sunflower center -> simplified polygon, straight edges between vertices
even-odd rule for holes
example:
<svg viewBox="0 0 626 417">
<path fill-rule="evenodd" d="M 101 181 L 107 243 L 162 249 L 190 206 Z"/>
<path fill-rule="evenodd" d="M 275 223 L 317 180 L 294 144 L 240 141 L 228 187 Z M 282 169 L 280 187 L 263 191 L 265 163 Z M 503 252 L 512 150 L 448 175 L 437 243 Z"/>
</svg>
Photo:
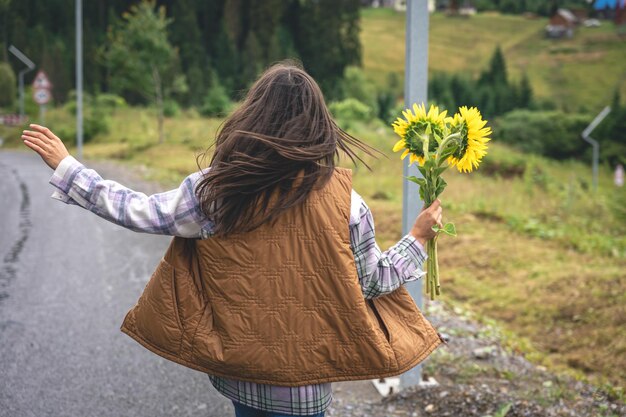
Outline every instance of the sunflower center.
<svg viewBox="0 0 626 417">
<path fill-rule="evenodd" d="M 418 136 L 426 136 L 425 132 L 429 124 L 433 133 L 429 141 L 428 148 L 429 152 L 435 152 L 438 145 L 437 141 L 433 137 L 435 133 L 441 137 L 443 137 L 443 128 L 438 124 L 428 120 L 420 120 L 411 124 L 407 129 L 405 139 L 407 149 L 413 154 L 424 157 L 422 141 Z"/>
</svg>

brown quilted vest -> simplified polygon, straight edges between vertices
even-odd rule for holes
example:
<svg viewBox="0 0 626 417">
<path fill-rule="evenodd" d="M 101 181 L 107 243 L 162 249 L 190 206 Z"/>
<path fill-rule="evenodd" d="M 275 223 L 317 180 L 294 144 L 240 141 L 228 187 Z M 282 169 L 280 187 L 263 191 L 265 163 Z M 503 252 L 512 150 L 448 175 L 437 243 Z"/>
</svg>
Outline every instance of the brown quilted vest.
<svg viewBox="0 0 626 417">
<path fill-rule="evenodd" d="M 126 315 L 121 330 L 158 355 L 188 367 L 207 373 L 251 382 L 290 386 L 347 380 L 371 379 L 397 375 L 410 369 L 426 358 L 441 342 L 437 332 L 422 314 L 405 288 L 401 287 L 389 294 L 370 300 L 364 299 L 357 275 L 349 238 L 351 170 L 337 168 L 331 180 L 321 189 L 311 193 L 305 203 L 284 212 L 273 226 L 265 225 L 253 231 L 224 238 L 194 239 L 174 238 L 135 306 Z"/>
</svg>

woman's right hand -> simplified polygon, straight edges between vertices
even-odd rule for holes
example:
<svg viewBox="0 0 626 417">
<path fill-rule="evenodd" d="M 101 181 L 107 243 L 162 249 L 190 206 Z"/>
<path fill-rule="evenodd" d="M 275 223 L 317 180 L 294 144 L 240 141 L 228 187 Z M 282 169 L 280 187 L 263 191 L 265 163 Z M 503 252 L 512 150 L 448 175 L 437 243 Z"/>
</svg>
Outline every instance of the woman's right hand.
<svg viewBox="0 0 626 417">
<path fill-rule="evenodd" d="M 59 164 L 69 154 L 63 142 L 51 131 L 46 127 L 35 124 L 30 124 L 30 128 L 34 130 L 24 130 L 21 137 L 25 145 L 38 153 L 47 165 L 55 171 Z"/>
<path fill-rule="evenodd" d="M 443 228 L 442 219 L 442 209 L 440 200 L 436 199 L 428 208 L 422 208 L 422 210 L 417 217 L 411 230 L 410 234 L 424 246 L 426 245 L 426 241 L 435 237 L 436 233 L 431 227 L 436 224 Z"/>
</svg>

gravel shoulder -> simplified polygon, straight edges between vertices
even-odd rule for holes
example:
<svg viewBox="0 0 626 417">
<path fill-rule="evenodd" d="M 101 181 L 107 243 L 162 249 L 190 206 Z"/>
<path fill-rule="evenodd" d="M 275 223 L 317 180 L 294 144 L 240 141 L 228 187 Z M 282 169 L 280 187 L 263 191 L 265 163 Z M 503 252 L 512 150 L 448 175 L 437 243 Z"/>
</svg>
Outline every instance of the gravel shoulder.
<svg viewBox="0 0 626 417">
<path fill-rule="evenodd" d="M 561 417 L 570 416 L 619 417 L 626 416 L 626 405 L 600 389 L 567 376 L 553 374 L 544 367 L 534 365 L 519 354 L 511 353 L 504 347 L 500 331 L 492 326 L 480 324 L 471 318 L 472 314 L 436 301 L 428 303 L 426 313 L 433 325 L 448 339 L 448 343 L 437 349 L 426 361 L 423 368 L 425 378 L 433 377 L 439 385 L 424 388 L 410 387 L 386 397 L 381 396 L 369 381 L 348 382 L 335 384 L 335 398 L 327 416 L 364 417 L 408 416 L 415 417 L 458 417 Z"/>
</svg>

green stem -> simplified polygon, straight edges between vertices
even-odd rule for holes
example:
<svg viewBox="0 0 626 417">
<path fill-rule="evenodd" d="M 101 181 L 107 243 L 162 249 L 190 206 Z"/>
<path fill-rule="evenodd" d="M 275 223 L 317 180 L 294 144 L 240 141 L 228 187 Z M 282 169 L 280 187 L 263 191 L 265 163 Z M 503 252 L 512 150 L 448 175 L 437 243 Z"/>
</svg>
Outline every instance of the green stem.
<svg viewBox="0 0 626 417">
<path fill-rule="evenodd" d="M 436 295 L 440 295 L 439 269 L 437 255 L 437 240 L 438 234 L 433 239 L 429 239 L 426 244 L 426 250 L 428 257 L 426 264 L 426 292 L 429 296 L 431 300 L 434 300 Z M 425 204 L 427 208 L 429 206 L 434 202 L 437 197 L 435 194 L 435 181 L 436 179 L 432 170 L 427 173 L 425 177 L 426 181 L 426 186 L 424 192 Z"/>
<path fill-rule="evenodd" d="M 439 165 L 441 153 L 447 148 L 450 143 L 452 143 L 452 140 L 460 137 L 460 133 L 458 132 L 450 135 L 443 139 L 441 144 L 440 144 L 436 153 L 435 160 L 437 164 L 438 165 Z"/>
<path fill-rule="evenodd" d="M 438 234 L 433 240 L 433 255 L 434 257 L 433 262 L 435 270 L 434 272 L 435 282 L 434 281 L 436 295 L 440 295 L 441 293 L 441 288 L 439 278 L 438 254 L 437 247 L 437 242 Z"/>
</svg>

